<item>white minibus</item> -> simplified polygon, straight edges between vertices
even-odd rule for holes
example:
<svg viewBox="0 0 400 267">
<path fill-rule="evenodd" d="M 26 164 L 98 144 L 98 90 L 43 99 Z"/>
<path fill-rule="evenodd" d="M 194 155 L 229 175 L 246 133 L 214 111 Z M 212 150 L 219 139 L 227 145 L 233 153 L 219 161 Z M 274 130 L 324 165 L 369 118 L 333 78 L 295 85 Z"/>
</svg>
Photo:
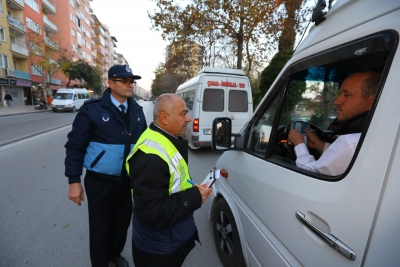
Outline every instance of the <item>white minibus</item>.
<svg viewBox="0 0 400 267">
<path fill-rule="evenodd" d="M 314 13 L 316 17 L 308 35 L 298 47 L 267 92 L 251 118 L 242 131 L 228 130 L 223 138 L 216 135 L 223 122 L 229 130 L 230 117 L 218 118 L 213 123 L 213 149 L 225 150 L 214 166 L 221 170 L 219 179 L 212 186 L 214 195 L 210 210 L 216 248 L 224 266 L 258 266 L 357 267 L 400 266 L 400 192 L 400 88 L 400 57 L 399 48 L 400 26 L 400 0 L 372 1 L 338 0 L 326 14 L 317 8 L 326 2 L 319 0 Z M 304 126 L 320 138 L 319 142 L 307 131 L 307 139 L 296 146 L 287 141 L 297 134 L 297 143 Z M 322 145 L 319 149 L 312 148 L 315 143 Z M 291 127 L 299 131 L 291 132 Z M 233 136 L 234 142 L 228 143 Z"/>
<path fill-rule="evenodd" d="M 211 131 L 213 119 L 217 117 L 229 117 L 232 121 L 232 129 L 238 132 L 250 118 L 253 113 L 252 98 L 252 93 L 249 79 L 244 74 L 243 70 L 235 69 L 228 69 L 212 67 L 206 67 L 199 71 L 197 76 L 189 80 L 178 87 L 176 93 L 183 98 L 189 110 L 189 114 L 192 120 L 191 120 L 183 137 L 188 140 L 190 148 L 195 149 L 211 146 Z"/>
<path fill-rule="evenodd" d="M 80 109 L 84 102 L 90 98 L 89 95 L 89 91 L 85 89 L 75 88 L 62 88 L 58 90 L 57 91 L 52 101 L 51 106 L 53 112 L 62 111 L 70 111 L 75 112 L 75 111 Z"/>
</svg>

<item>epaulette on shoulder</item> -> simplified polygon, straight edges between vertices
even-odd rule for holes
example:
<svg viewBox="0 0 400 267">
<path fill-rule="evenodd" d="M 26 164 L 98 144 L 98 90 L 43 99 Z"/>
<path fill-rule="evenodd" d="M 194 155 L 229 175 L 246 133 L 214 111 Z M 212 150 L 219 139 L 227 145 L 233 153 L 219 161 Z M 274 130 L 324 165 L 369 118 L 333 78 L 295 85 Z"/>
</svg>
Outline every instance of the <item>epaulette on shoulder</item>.
<svg viewBox="0 0 400 267">
<path fill-rule="evenodd" d="M 93 99 L 86 100 L 84 103 L 84 105 L 90 104 L 96 102 L 100 101 L 102 99 L 100 98 L 91 98 Z"/>
</svg>

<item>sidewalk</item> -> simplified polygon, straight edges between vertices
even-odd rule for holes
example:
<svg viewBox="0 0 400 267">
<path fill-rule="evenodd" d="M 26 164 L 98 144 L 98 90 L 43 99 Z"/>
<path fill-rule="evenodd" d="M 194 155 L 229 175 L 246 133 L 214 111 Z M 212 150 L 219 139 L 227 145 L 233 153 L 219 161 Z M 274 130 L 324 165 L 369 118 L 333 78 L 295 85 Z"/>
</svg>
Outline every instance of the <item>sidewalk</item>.
<svg viewBox="0 0 400 267">
<path fill-rule="evenodd" d="M 1 106 L 0 109 L 0 117 L 5 116 L 9 116 L 23 114 L 30 113 L 43 112 L 47 112 L 52 111 L 50 107 L 46 110 L 36 110 L 34 109 L 35 105 L 29 105 L 25 106 L 17 106 L 7 107 Z"/>
</svg>

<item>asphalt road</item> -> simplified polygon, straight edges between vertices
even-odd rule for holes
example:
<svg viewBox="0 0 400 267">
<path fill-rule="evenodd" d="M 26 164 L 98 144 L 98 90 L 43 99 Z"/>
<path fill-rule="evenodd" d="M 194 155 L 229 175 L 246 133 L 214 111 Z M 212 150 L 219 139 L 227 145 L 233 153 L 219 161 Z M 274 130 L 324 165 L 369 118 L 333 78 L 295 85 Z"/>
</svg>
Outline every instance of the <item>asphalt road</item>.
<svg viewBox="0 0 400 267">
<path fill-rule="evenodd" d="M 75 113 L 43 113 L 5 117 L 1 119 L 0 140 L 8 145 L 0 146 L 0 266 L 14 267 L 25 266 L 75 266 L 90 266 L 88 232 L 87 201 L 80 207 L 68 200 L 67 193 L 68 188 L 67 179 L 63 174 L 64 170 L 65 144 Z M 208 220 L 209 199 L 199 210 L 195 212 L 195 219 L 199 230 L 202 247 L 198 243 L 195 248 L 188 256 L 183 267 L 222 266 L 215 249 L 212 232 L 212 225 Z M 215 163 L 220 154 L 209 149 L 201 149 L 194 151 L 189 151 L 189 167 L 191 174 L 196 182 L 201 182 Z M 123 254 L 133 266 L 131 255 L 131 235 L 129 229 L 127 242 Z M 142 103 L 148 123 L 152 121 L 152 102 Z M 52 126 L 57 130 L 49 130 Z"/>
</svg>

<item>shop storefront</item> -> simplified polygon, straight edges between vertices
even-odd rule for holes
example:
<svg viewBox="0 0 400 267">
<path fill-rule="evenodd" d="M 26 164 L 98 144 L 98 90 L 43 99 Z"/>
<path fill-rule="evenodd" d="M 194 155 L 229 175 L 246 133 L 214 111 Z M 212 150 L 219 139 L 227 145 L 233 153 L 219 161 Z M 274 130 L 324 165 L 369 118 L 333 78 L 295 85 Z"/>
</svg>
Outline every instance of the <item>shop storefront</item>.
<svg viewBox="0 0 400 267">
<path fill-rule="evenodd" d="M 8 91 L 13 98 L 13 105 L 15 106 L 32 105 L 32 100 L 31 87 L 32 83 L 28 81 L 14 79 L 0 78 L 0 88 L 1 106 L 6 106 L 4 99 L 5 92 Z"/>
</svg>

